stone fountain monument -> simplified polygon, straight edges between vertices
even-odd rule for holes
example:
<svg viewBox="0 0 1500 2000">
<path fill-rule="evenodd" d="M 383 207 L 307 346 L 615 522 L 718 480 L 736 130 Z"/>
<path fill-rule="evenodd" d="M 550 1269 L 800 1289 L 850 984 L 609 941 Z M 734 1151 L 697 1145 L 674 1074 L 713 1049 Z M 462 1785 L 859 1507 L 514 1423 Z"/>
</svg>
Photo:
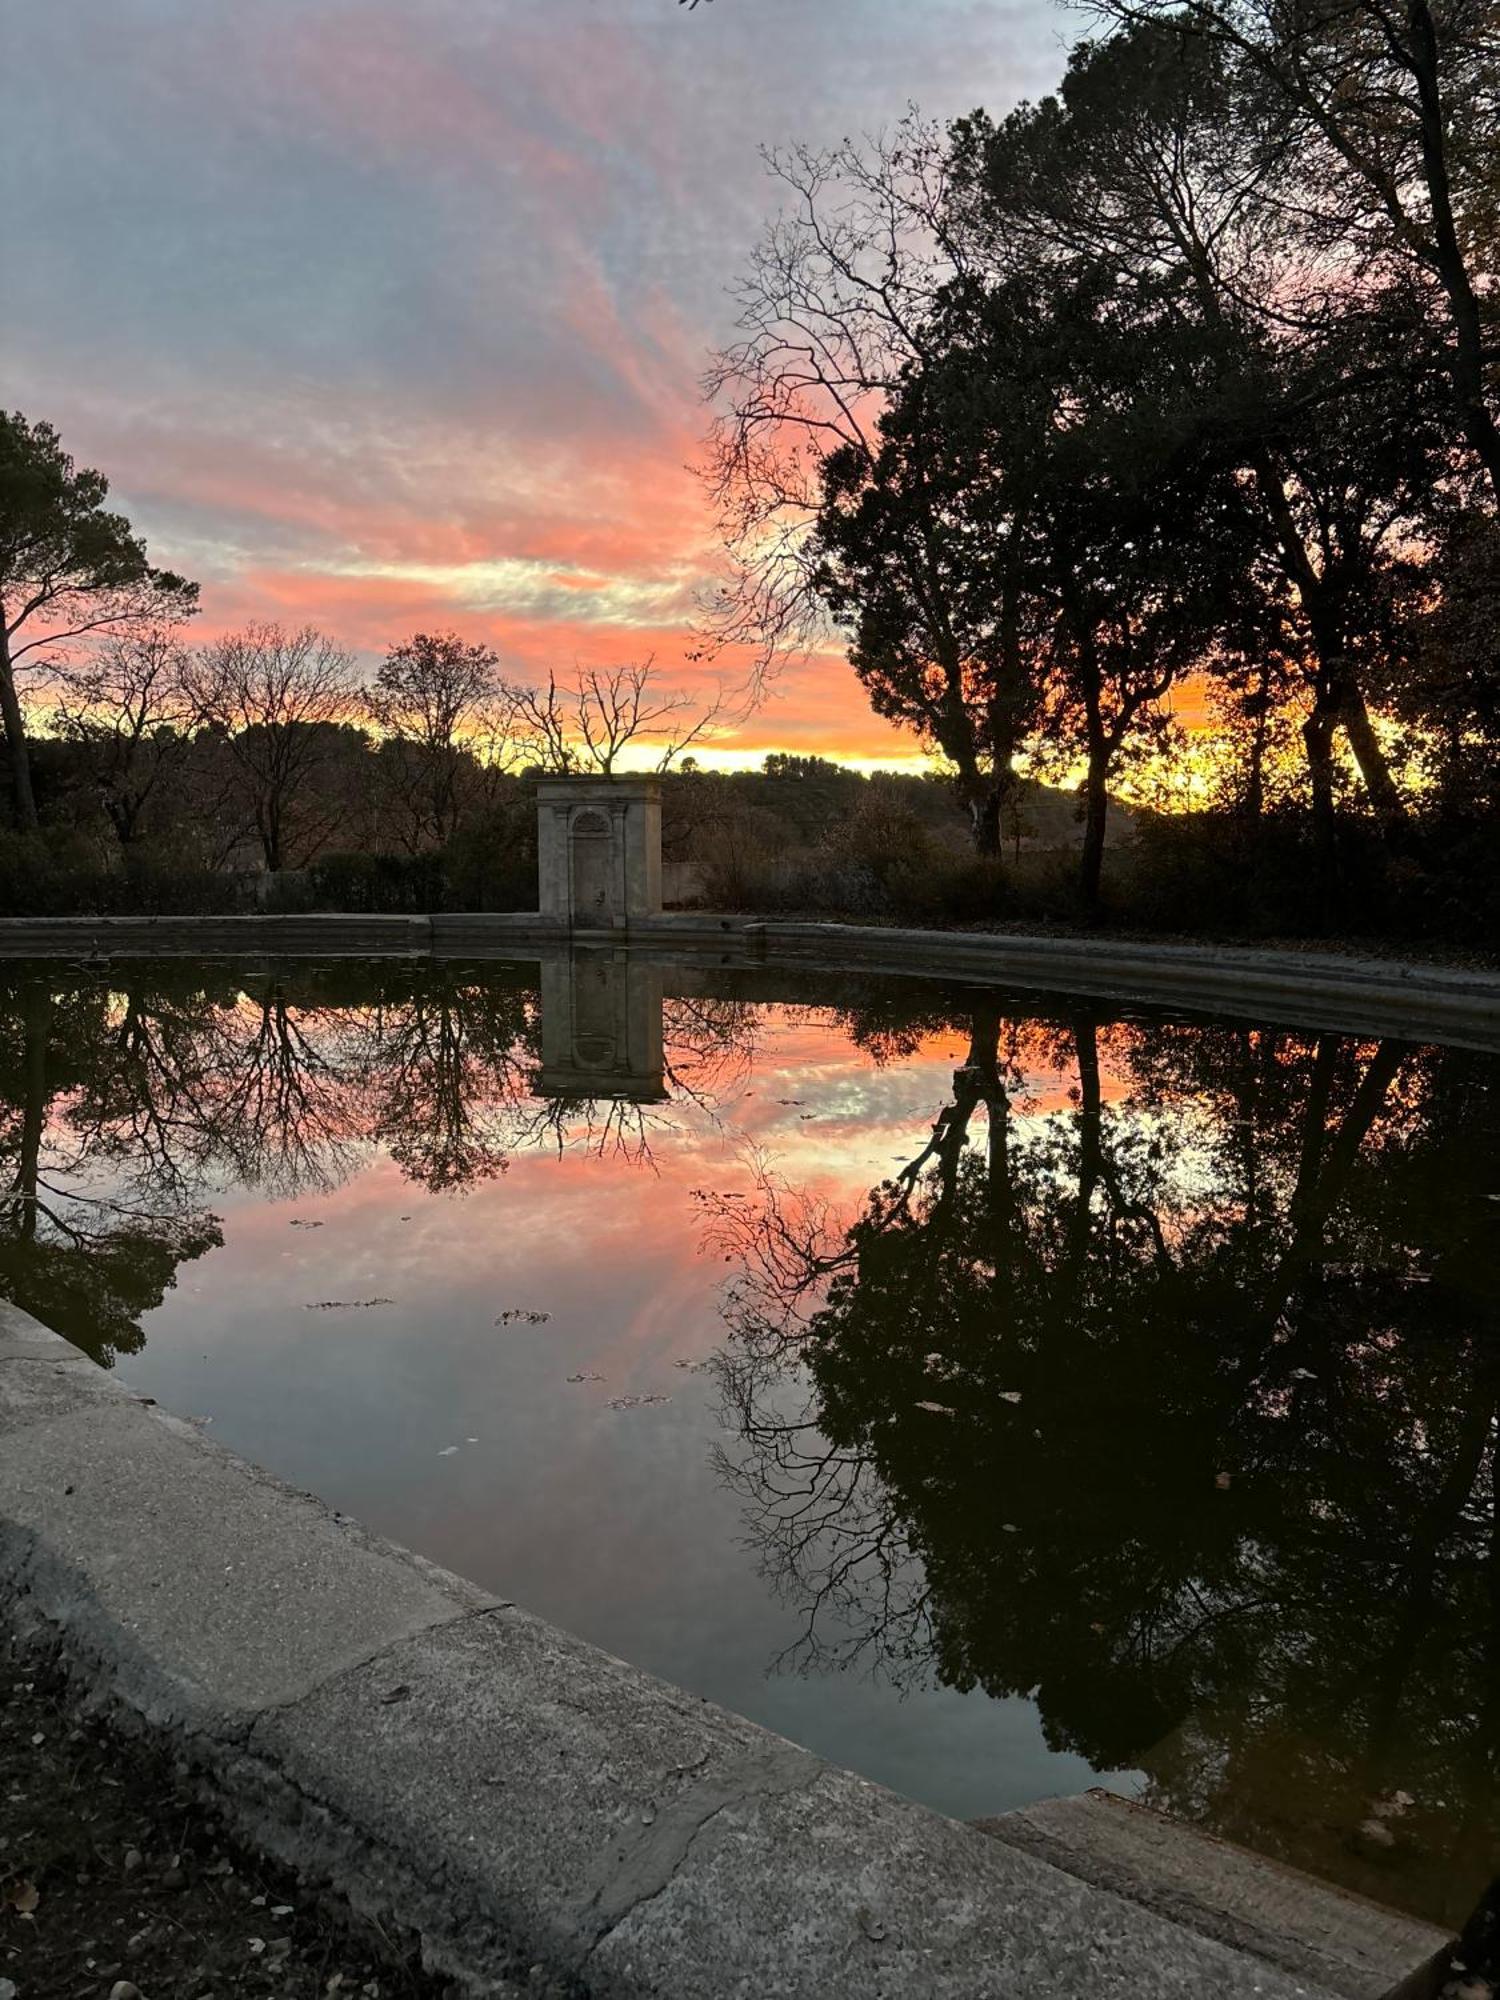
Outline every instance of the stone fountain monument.
<svg viewBox="0 0 1500 2000">
<path fill-rule="evenodd" d="M 660 779 L 654 776 L 553 778 L 540 781 L 537 788 L 538 822 L 539 907 L 542 915 L 560 919 L 576 932 L 623 928 L 631 919 L 658 915 L 662 908 Z"/>
</svg>

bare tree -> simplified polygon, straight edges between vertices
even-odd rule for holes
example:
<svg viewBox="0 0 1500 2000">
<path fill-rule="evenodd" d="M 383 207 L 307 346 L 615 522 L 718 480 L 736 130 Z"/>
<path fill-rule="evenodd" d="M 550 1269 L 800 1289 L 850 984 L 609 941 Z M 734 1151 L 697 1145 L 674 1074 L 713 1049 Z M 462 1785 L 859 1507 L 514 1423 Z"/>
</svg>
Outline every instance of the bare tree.
<svg viewBox="0 0 1500 2000">
<path fill-rule="evenodd" d="M 468 779 L 478 776 L 480 762 L 507 762 L 509 720 L 514 704 L 500 677 L 498 657 L 492 649 L 452 634 L 418 634 L 389 652 L 365 698 L 366 711 L 383 738 L 381 774 L 399 815 L 401 839 L 411 852 L 445 844 L 456 829 L 464 808 Z"/>
<path fill-rule="evenodd" d="M 830 629 L 817 589 L 811 534 L 823 497 L 823 464 L 842 447 L 872 459 L 878 448 L 877 421 L 904 370 L 922 358 L 925 320 L 937 292 L 959 269 L 945 232 L 946 150 L 941 132 L 912 112 L 890 135 L 820 151 L 802 147 L 765 154 L 767 170 L 785 200 L 735 289 L 738 338 L 714 357 L 704 379 L 705 392 L 715 410 L 702 473 L 716 512 L 730 577 L 707 615 L 709 643 L 753 647 L 761 675 Z"/>
<path fill-rule="evenodd" d="M 338 726 L 346 722 L 357 700 L 351 657 L 334 640 L 310 627 L 290 634 L 275 624 L 253 624 L 201 650 L 189 661 L 184 680 L 197 722 L 220 735 L 242 826 L 258 840 L 268 871 L 300 865 L 319 851 L 341 818 L 344 806 L 331 784 Z"/>
<path fill-rule="evenodd" d="M 654 770 L 665 773 L 676 759 L 711 732 L 725 708 L 721 691 L 704 705 L 683 691 L 662 688 L 651 659 L 643 663 L 603 669 L 580 669 L 572 684 L 561 683 L 551 674 L 543 686 L 513 688 L 515 738 L 519 755 L 549 773 L 612 776 L 623 753 L 632 745 L 650 746 L 655 755 Z"/>
<path fill-rule="evenodd" d="M 80 747 L 102 806 L 122 849 L 129 850 L 138 839 L 153 799 L 160 802 L 191 745 L 193 705 L 185 688 L 189 657 L 176 630 L 161 625 L 115 634 L 86 661 L 63 674 L 63 690 L 52 720 L 58 734 Z"/>
</svg>

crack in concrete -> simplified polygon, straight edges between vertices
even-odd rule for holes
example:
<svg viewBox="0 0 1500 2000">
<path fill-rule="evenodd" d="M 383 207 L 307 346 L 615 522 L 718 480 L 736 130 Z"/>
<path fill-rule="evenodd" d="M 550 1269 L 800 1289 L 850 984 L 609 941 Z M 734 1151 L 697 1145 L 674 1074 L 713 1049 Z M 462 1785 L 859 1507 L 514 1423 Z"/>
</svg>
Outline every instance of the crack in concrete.
<svg viewBox="0 0 1500 2000">
<path fill-rule="evenodd" d="M 409 1629 L 381 1639 L 362 1654 L 353 1656 L 276 1700 L 264 1703 L 254 1712 L 250 1734 L 264 1721 L 280 1717 L 335 1683 L 375 1667 L 387 1655 L 432 1632 L 445 1630 L 516 1609 L 513 1600 L 495 1599 L 489 1602 L 456 1609 L 451 1613 L 413 1622 Z"/>
<path fill-rule="evenodd" d="M 594 1888 L 576 1905 L 572 1920 L 581 1933 L 593 1932 L 578 1961 L 581 1968 L 624 1921 L 671 1885 L 704 1829 L 724 1812 L 755 1798 L 774 1797 L 811 1787 L 822 1771 L 822 1762 L 811 1753 L 787 1744 L 731 1760 L 718 1775 L 688 1788 L 661 1811 L 650 1825 L 626 1835 L 615 1845 Z"/>
</svg>

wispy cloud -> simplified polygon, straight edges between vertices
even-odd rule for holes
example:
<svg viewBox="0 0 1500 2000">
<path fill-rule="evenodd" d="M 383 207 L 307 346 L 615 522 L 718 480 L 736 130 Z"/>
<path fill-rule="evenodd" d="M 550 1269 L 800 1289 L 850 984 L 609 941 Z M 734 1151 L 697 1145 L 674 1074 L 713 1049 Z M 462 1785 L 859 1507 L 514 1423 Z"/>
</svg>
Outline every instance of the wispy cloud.
<svg viewBox="0 0 1500 2000">
<path fill-rule="evenodd" d="M 372 652 L 421 619 L 484 634 L 523 667 L 655 652 L 685 676 L 694 594 L 712 559 L 705 506 L 689 467 L 703 430 L 696 383 L 707 351 L 729 331 L 726 291 L 770 200 L 757 149 L 798 136 L 817 143 L 893 121 L 913 96 L 939 115 L 1036 92 L 1055 76 L 1065 21 L 1041 0 L 732 0 L 688 14 L 664 0 L 82 0 L 10 15 L 0 170 L 22 195 L 7 215 L 7 399 L 55 422 L 79 458 L 102 466 L 159 557 L 201 578 L 209 627 L 259 613 L 305 615 Z M 879 755 L 907 747 L 872 716 L 846 667 L 792 673 L 738 740 Z"/>
</svg>

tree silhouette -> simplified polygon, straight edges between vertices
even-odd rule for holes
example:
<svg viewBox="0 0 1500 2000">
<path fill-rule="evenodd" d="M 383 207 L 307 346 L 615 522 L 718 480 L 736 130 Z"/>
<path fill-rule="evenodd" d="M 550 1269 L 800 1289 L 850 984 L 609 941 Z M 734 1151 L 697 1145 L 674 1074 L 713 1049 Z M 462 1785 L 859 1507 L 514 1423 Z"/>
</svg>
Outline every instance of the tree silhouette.
<svg viewBox="0 0 1500 2000">
<path fill-rule="evenodd" d="M 753 1202 L 711 1204 L 711 1240 L 738 1265 L 725 1299 L 731 1339 L 718 1365 L 735 1443 L 721 1455 L 770 1578 L 803 1615 L 795 1666 L 875 1664 L 896 1677 L 1036 1699 L 1048 1740 L 1104 1769 L 1144 1768 L 1150 1795 L 1172 1811 L 1394 1902 L 1459 1919 L 1484 1881 L 1500 1825 L 1494 1781 L 1500 1737 L 1495 1426 L 1500 1375 L 1489 1158 L 1500 1107 L 1490 1065 L 1459 1053 L 1229 1029 L 1102 1027 L 1092 1013 L 1021 1032 L 988 1009 L 972 1014 L 970 1052 L 923 1149 L 848 1222 L 763 1172 Z M 1066 1066 L 1068 1110 L 1027 1108 L 1028 1074 Z"/>
<path fill-rule="evenodd" d="M 197 585 L 147 563 L 145 545 L 122 515 L 105 509 L 109 482 L 97 471 L 76 467 L 51 425 L 0 410 L 0 713 L 9 754 L 17 824 L 26 833 L 38 827 L 25 726 L 15 677 L 23 664 L 34 665 L 40 648 L 62 656 L 72 642 L 94 635 L 137 631 L 189 615 L 196 606 Z"/>
<path fill-rule="evenodd" d="M 151 1185 L 122 1188 L 107 1196 L 92 1191 L 77 1178 L 85 1159 L 50 1114 L 56 1104 L 89 1087 L 91 1064 L 108 1041 L 103 1018 L 104 995 L 84 990 L 59 1003 L 42 981 L 30 981 L 4 997 L 14 1004 L 0 1008 L 0 1171 L 6 1183 L 0 1198 L 0 1286 L 7 1296 L 107 1366 L 116 1354 L 137 1352 L 143 1343 L 140 1318 L 160 1304 L 182 1262 L 195 1259 L 222 1241 L 217 1219 L 203 1208 L 183 1202 L 157 1206 Z"/>
</svg>

